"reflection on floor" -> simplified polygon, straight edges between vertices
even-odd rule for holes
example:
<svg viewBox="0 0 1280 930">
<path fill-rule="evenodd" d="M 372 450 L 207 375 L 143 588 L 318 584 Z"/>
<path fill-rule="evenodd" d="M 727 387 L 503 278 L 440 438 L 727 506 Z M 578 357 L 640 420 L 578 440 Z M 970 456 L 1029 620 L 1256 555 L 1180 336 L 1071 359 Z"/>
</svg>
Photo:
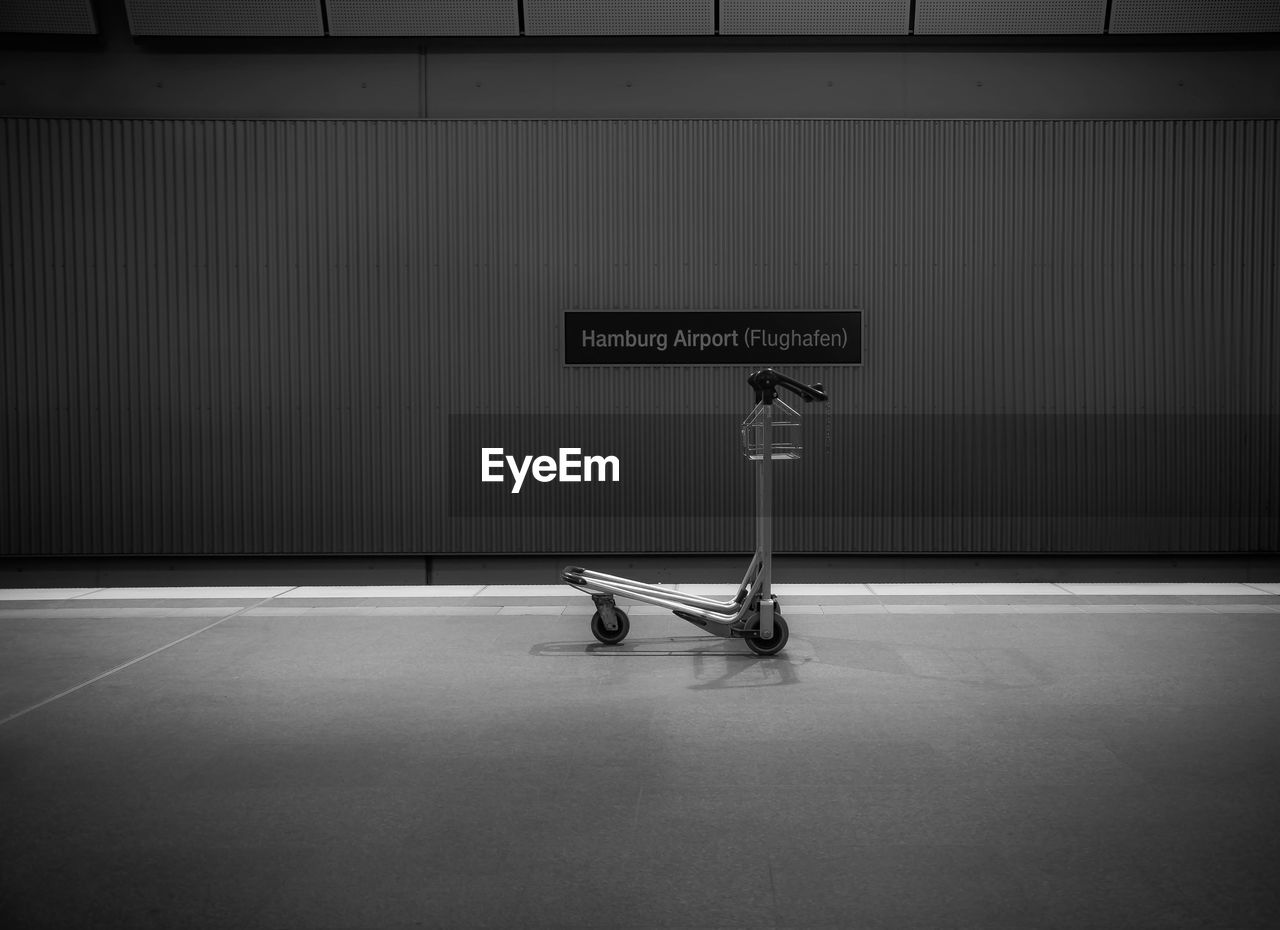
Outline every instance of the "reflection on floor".
<svg viewBox="0 0 1280 930">
<path fill-rule="evenodd" d="M 792 640 L 781 656 L 757 659 L 739 642 L 712 638 L 658 608 L 631 605 L 632 633 L 621 646 L 600 646 L 588 632 L 591 599 L 563 586 L 123 588 L 0 591 L 0 903 L 6 926 L 123 928 L 672 927 L 810 928 L 1269 927 L 1280 925 L 1280 673 L 1280 583 L 1156 585 L 778 585 Z"/>
</svg>

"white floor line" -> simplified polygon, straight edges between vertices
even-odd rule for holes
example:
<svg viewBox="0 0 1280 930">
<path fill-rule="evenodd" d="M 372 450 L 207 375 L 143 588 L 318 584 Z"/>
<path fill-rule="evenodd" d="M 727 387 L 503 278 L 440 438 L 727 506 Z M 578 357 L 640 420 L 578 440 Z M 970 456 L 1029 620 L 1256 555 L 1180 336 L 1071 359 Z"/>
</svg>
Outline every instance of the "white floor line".
<svg viewBox="0 0 1280 930">
<path fill-rule="evenodd" d="M 467 585 L 383 585 L 361 586 L 339 585 L 317 585 L 299 586 L 279 597 L 298 598 L 363 598 L 419 597 L 430 598 L 453 597 L 472 597 L 478 595 L 484 586 L 479 584 Z"/>
<path fill-rule="evenodd" d="M 1255 595 L 1257 591 L 1244 583 L 1196 582 L 1161 582 L 1157 583 L 1064 583 L 1060 585 L 1067 593 L 1077 596 L 1226 596 Z"/>
<path fill-rule="evenodd" d="M 28 600 L 71 600 L 99 590 L 98 588 L 75 587 L 73 588 L 22 588 L 0 589 L 0 603 L 7 601 Z"/>
<path fill-rule="evenodd" d="M 107 588 L 84 594 L 78 599 L 90 601 L 101 600 L 199 599 L 256 599 L 285 595 L 292 587 L 284 585 L 222 585 L 218 586 L 163 586 Z"/>
<path fill-rule="evenodd" d="M 216 626 L 270 601 L 273 598 L 266 598 L 256 604 L 242 608 L 218 620 L 163 646 L 113 668 L 92 678 L 1 719 L 0 726 L 4 725 L 42 707 L 78 691 L 200 634 Z"/>
<path fill-rule="evenodd" d="M 573 596 L 580 593 L 565 584 L 551 585 L 511 585 L 494 584 L 486 585 L 473 596 L 482 597 L 550 597 Z"/>
<path fill-rule="evenodd" d="M 274 589 L 271 600 L 331 597 L 364 598 L 504 597 L 514 599 L 552 597 L 577 597 L 580 593 L 566 585 L 469 585 L 428 586 L 210 586 L 134 588 L 0 589 L 0 609 L 9 601 L 29 600 L 94 602 L 117 599 L 143 600 L 152 599 L 215 598 L 219 595 L 259 598 Z M 933 595 L 940 596 L 1108 596 L 1162 595 L 1169 596 L 1280 596 L 1280 584 L 1192 582 L 1164 583 L 871 583 L 865 584 L 822 584 L 780 583 L 774 587 L 779 596 L 837 597 L 854 595 L 882 597 Z M 679 583 L 670 586 L 685 592 L 733 593 L 736 588 L 731 584 Z"/>
<path fill-rule="evenodd" d="M 871 583 L 867 585 L 869 593 L 878 596 L 1058 596 L 1069 594 L 1056 583 L 1025 583 L 971 582 L 967 583 Z"/>
</svg>

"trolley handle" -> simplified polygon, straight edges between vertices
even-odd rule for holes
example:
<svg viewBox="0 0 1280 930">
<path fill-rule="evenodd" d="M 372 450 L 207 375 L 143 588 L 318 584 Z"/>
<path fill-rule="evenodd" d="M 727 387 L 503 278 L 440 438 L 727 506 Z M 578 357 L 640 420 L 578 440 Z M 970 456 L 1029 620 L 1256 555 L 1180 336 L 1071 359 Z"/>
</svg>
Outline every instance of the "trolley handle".
<svg viewBox="0 0 1280 930">
<path fill-rule="evenodd" d="M 822 401 L 828 400 L 828 396 L 821 382 L 807 385 L 769 368 L 756 371 L 748 378 L 748 382 L 755 391 L 756 401 L 771 404 L 778 395 L 777 388 L 784 387 L 801 397 L 805 402 Z"/>
</svg>

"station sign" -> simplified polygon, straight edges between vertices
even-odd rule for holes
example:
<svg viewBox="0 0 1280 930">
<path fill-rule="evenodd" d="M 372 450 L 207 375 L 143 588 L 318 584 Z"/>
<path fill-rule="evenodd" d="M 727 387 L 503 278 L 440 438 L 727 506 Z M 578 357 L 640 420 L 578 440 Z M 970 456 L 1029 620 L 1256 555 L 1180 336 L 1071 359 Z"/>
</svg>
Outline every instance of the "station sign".
<svg viewBox="0 0 1280 930">
<path fill-rule="evenodd" d="M 565 310 L 563 324 L 563 355 L 565 365 L 761 365 L 793 366 L 816 365 L 861 365 L 862 361 L 862 310 L 681 310 Z"/>
</svg>

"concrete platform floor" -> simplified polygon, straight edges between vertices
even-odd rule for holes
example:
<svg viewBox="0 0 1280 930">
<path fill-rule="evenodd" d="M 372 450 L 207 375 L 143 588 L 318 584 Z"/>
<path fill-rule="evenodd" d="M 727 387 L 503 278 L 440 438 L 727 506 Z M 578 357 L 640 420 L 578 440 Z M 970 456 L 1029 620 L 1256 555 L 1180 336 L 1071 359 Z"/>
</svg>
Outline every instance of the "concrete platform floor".
<svg viewBox="0 0 1280 930">
<path fill-rule="evenodd" d="M 1273 928 L 1280 916 L 1280 585 L 790 586 L 779 594 L 793 631 L 786 652 L 766 660 L 657 610 L 632 608 L 632 635 L 619 647 L 598 646 L 588 633 L 589 600 L 566 589 L 473 586 L 450 589 L 85 589 L 0 592 L 0 923 L 11 928 L 405 928 L 409 927 L 1062 928 Z"/>
</svg>

